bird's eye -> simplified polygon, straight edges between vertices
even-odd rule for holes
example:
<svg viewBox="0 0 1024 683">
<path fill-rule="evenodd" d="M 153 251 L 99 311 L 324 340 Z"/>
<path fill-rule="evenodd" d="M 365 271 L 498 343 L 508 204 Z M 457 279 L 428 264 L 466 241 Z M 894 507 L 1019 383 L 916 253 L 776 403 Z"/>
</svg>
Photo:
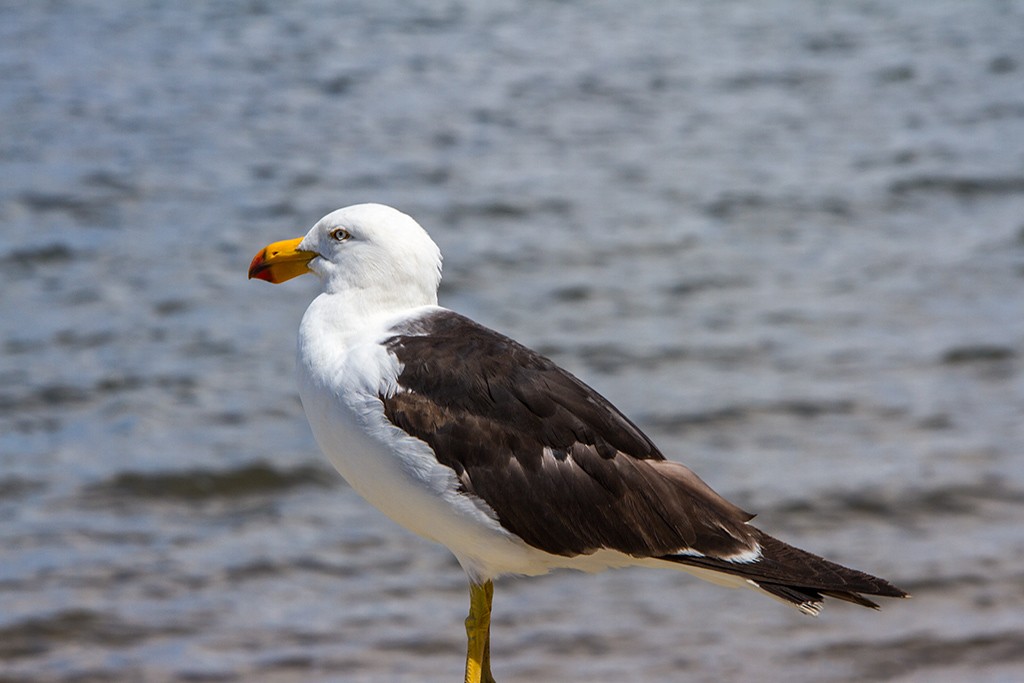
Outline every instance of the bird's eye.
<svg viewBox="0 0 1024 683">
<path fill-rule="evenodd" d="M 329 233 L 331 238 L 338 242 L 342 242 L 347 240 L 352 236 L 347 230 L 340 228 L 336 228 Z"/>
</svg>

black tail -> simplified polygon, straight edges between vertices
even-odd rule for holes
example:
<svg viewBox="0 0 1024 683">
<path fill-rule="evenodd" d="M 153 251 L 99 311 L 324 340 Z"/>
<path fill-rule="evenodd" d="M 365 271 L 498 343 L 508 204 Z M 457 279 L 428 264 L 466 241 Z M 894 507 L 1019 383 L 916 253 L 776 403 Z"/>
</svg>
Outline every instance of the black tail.
<svg viewBox="0 0 1024 683">
<path fill-rule="evenodd" d="M 902 598 L 910 597 L 907 593 L 883 579 L 843 566 L 789 545 L 753 528 L 761 548 L 761 557 L 751 562 L 737 562 L 715 558 L 684 555 L 665 556 L 661 559 L 742 577 L 748 580 L 766 593 L 796 606 L 805 613 L 817 615 L 826 596 L 878 610 L 878 605 L 862 595 Z"/>
</svg>

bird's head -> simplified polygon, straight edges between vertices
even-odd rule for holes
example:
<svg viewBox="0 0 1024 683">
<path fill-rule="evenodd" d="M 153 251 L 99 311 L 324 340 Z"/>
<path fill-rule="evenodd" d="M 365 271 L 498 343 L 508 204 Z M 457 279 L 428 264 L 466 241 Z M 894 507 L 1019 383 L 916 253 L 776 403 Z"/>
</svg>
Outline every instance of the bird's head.
<svg viewBox="0 0 1024 683">
<path fill-rule="evenodd" d="M 272 243 L 255 256 L 249 268 L 249 277 L 280 283 L 311 271 L 320 278 L 326 293 L 357 293 L 382 299 L 399 298 L 406 305 L 436 304 L 436 294 L 441 275 L 441 255 L 439 249 L 422 227 L 411 217 L 393 208 L 378 204 L 359 204 L 336 210 L 320 219 L 304 237 Z"/>
</svg>

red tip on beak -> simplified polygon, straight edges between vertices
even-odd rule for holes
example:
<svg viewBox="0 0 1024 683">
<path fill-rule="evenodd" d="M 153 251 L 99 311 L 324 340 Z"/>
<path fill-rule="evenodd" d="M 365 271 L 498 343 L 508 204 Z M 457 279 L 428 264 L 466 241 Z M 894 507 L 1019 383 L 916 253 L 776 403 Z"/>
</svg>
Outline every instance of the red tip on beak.
<svg viewBox="0 0 1024 683">
<path fill-rule="evenodd" d="M 266 264 L 266 260 L 265 256 L 266 252 L 265 250 L 256 254 L 252 260 L 248 272 L 249 279 L 260 279 L 265 281 L 272 282 L 270 266 Z"/>
</svg>

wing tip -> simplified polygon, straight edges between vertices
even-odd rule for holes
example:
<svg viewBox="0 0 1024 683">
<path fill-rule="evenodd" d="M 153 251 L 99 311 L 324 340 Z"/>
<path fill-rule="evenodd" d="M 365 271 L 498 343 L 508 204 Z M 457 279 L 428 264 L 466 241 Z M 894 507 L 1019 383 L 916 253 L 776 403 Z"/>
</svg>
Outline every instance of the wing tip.
<svg viewBox="0 0 1024 683">
<path fill-rule="evenodd" d="M 832 598 L 877 611 L 881 609 L 880 605 L 864 596 L 862 592 L 883 597 L 900 598 L 909 598 L 909 594 L 886 582 L 867 591 L 815 588 L 747 579 L 748 583 L 768 596 L 794 607 L 803 613 L 812 616 L 818 616 L 824 607 L 825 598 Z"/>
</svg>

